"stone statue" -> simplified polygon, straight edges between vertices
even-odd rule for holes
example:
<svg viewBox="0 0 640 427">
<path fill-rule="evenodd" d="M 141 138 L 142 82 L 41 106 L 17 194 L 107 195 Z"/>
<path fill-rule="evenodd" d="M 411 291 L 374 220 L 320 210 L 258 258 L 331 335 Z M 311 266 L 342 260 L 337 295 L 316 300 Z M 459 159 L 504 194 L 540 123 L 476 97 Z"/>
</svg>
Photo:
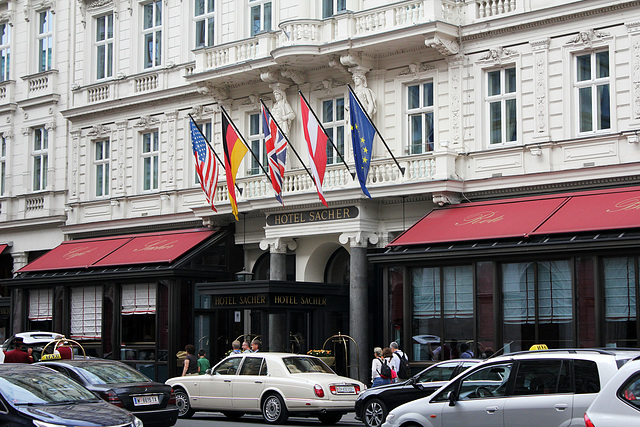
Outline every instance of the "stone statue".
<svg viewBox="0 0 640 427">
<path fill-rule="evenodd" d="M 353 79 L 355 86 L 354 90 L 355 94 L 359 100 L 365 110 L 371 118 L 377 112 L 375 95 L 371 89 L 367 87 L 367 79 L 363 70 L 357 70 L 353 72 Z"/>
<path fill-rule="evenodd" d="M 273 91 L 275 101 L 270 111 L 283 132 L 288 135 L 291 124 L 295 117 L 295 113 L 286 99 L 286 94 L 282 88 L 275 88 Z"/>
</svg>

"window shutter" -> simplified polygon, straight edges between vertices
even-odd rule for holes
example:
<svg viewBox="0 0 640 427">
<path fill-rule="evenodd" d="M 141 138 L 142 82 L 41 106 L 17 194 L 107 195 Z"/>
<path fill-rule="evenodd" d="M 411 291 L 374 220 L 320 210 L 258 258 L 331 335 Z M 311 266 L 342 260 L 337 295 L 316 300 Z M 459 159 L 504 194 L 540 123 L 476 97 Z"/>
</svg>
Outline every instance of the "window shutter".
<svg viewBox="0 0 640 427">
<path fill-rule="evenodd" d="M 156 289 L 155 284 L 128 284 L 122 286 L 122 315 L 143 314 L 155 314 L 156 310 Z"/>
<path fill-rule="evenodd" d="M 76 339 L 101 339 L 102 301 L 102 288 L 99 286 L 84 286 L 86 287 L 72 288 L 71 295 L 71 338 Z"/>
</svg>

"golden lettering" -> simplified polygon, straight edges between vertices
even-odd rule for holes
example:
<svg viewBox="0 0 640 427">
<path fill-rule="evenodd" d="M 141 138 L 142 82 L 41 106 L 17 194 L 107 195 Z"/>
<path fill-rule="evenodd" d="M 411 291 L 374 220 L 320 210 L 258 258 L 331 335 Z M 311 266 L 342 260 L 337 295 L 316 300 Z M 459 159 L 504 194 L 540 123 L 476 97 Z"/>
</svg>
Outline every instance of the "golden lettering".
<svg viewBox="0 0 640 427">
<path fill-rule="evenodd" d="M 335 217 L 335 212 L 337 211 L 333 210 L 329 210 L 328 212 L 329 216 L 329 219 L 334 219 Z"/>
<path fill-rule="evenodd" d="M 281 216 L 279 215 L 274 215 L 274 225 L 280 225 L 281 223 Z"/>
<path fill-rule="evenodd" d="M 462 222 L 455 223 L 456 226 L 470 225 L 477 224 L 493 223 L 498 222 L 504 219 L 504 215 L 497 215 L 497 212 L 493 211 L 484 211 L 480 212 L 474 213 L 464 218 Z"/>
<path fill-rule="evenodd" d="M 614 207 L 616 209 L 607 209 L 606 212 L 610 213 L 614 213 L 624 211 L 640 210 L 640 197 L 635 197 L 618 202 Z"/>
<path fill-rule="evenodd" d="M 90 253 L 96 249 L 97 248 L 90 248 L 86 246 L 82 246 L 84 247 L 77 247 L 70 250 L 65 254 L 61 257 L 67 260 L 86 255 L 86 254 Z"/>
<path fill-rule="evenodd" d="M 179 240 L 175 240 L 171 241 L 166 239 L 158 239 L 160 240 L 155 240 L 148 243 L 143 246 L 145 247 L 134 249 L 134 252 L 150 251 L 161 250 L 171 249 Z"/>
</svg>

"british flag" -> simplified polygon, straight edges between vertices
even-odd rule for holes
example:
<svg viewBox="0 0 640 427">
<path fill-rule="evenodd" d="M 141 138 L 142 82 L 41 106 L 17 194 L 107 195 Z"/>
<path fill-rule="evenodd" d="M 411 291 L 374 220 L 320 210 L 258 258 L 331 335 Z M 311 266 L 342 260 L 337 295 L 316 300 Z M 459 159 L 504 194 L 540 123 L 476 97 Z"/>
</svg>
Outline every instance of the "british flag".
<svg viewBox="0 0 640 427">
<path fill-rule="evenodd" d="M 286 160 L 287 140 L 281 132 L 272 116 L 263 104 L 261 105 L 262 111 L 263 128 L 265 139 L 265 143 L 271 180 L 274 190 L 276 199 L 284 206 L 282 197 L 284 174 Z"/>
</svg>

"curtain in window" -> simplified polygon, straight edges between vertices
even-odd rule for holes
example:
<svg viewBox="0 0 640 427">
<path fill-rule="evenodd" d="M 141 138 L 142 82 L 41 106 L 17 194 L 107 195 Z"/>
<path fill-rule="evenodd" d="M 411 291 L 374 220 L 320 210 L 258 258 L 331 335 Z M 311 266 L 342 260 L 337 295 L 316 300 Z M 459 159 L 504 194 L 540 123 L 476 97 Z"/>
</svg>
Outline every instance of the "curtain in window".
<svg viewBox="0 0 640 427">
<path fill-rule="evenodd" d="M 604 258 L 605 311 L 605 317 L 607 321 L 635 321 L 636 317 L 636 278 L 635 263 L 633 258 Z"/>
<path fill-rule="evenodd" d="M 444 318 L 473 318 L 473 271 L 471 266 L 461 266 L 459 267 L 447 267 L 443 269 L 444 279 Z"/>
<path fill-rule="evenodd" d="M 99 286 L 85 286 L 83 287 L 72 288 L 71 293 L 71 338 L 76 339 L 101 339 L 102 303 L 102 288 Z"/>
<path fill-rule="evenodd" d="M 39 321 L 52 320 L 52 311 L 53 293 L 51 289 L 38 289 L 29 291 L 29 307 L 28 318 L 32 321 Z"/>
<path fill-rule="evenodd" d="M 572 296 L 570 266 L 569 261 L 565 260 L 564 261 L 542 262 L 538 264 L 538 314 L 540 323 L 564 323 L 571 322 L 572 318 Z"/>
<path fill-rule="evenodd" d="M 514 263 L 512 264 L 504 264 L 502 268 L 504 319 L 505 323 L 512 324 L 535 324 L 535 300 L 534 277 L 534 263 Z"/>
<path fill-rule="evenodd" d="M 155 314 L 156 310 L 156 288 L 155 284 L 127 284 L 122 286 L 122 315 L 143 314 Z"/>
<path fill-rule="evenodd" d="M 430 319 L 439 318 L 441 314 L 440 276 L 438 268 L 415 268 L 411 270 L 413 293 L 413 308 L 414 318 L 419 319 Z"/>
</svg>

